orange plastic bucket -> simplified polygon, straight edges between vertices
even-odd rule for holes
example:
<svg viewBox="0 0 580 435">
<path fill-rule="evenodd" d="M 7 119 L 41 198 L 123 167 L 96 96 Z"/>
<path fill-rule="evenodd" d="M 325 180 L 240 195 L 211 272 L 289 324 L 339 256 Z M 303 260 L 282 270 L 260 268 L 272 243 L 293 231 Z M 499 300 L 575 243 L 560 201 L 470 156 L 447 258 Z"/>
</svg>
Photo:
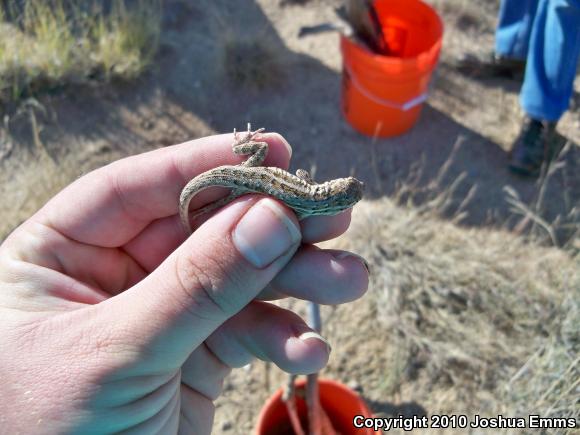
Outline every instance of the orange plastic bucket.
<svg viewBox="0 0 580 435">
<path fill-rule="evenodd" d="M 375 0 L 375 7 L 389 51 L 389 56 L 373 53 L 348 38 L 341 36 L 341 49 L 343 57 L 342 108 L 346 120 L 358 131 L 369 136 L 385 137 L 399 135 L 410 129 L 416 121 L 426 98 L 431 75 L 437 63 L 442 43 L 443 29 L 442 21 L 434 9 L 419 0 Z"/>
<path fill-rule="evenodd" d="M 318 379 L 320 402 L 322 407 L 330 419 L 335 430 L 342 435 L 369 435 L 382 433 L 368 428 L 355 428 L 352 421 L 356 415 L 361 415 L 367 418 L 373 416 L 361 397 L 344 385 L 332 380 Z M 258 418 L 255 435 L 295 435 L 290 423 L 286 405 L 282 399 L 283 389 L 281 388 L 271 397 L 262 409 Z M 305 423 L 307 411 L 304 400 L 297 398 L 297 410 L 301 420 Z M 297 391 L 303 390 L 306 383 L 304 379 L 296 382 Z"/>
</svg>

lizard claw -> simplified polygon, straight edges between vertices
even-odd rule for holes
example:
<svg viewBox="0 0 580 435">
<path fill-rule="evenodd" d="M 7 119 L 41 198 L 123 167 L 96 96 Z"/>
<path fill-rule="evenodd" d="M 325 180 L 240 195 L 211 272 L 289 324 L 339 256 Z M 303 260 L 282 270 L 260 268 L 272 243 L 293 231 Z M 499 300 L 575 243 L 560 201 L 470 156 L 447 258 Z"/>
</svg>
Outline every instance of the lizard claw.
<svg viewBox="0 0 580 435">
<path fill-rule="evenodd" d="M 251 123 L 247 122 L 247 130 L 245 136 L 241 139 L 239 138 L 239 134 L 235 128 L 233 133 L 234 135 L 234 139 L 236 144 L 242 144 L 251 142 L 255 137 L 257 135 L 265 131 L 265 128 L 260 128 L 254 131 L 251 130 Z"/>
<path fill-rule="evenodd" d="M 250 140 L 254 138 L 255 136 L 259 134 L 265 130 L 265 128 L 260 128 L 252 132 L 251 129 L 251 123 L 248 122 L 247 125 L 247 136 L 248 140 Z"/>
</svg>

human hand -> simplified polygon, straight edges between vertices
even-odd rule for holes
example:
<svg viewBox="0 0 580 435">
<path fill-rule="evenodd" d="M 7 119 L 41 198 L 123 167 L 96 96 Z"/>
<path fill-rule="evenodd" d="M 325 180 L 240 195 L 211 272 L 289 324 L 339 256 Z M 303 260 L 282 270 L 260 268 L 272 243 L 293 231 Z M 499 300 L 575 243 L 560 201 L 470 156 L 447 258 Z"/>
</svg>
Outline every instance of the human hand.
<svg viewBox="0 0 580 435">
<path fill-rule="evenodd" d="M 344 232 L 350 223 L 350 211 L 333 217 L 314 217 L 298 223 L 292 211 L 273 199 L 248 194 L 218 211 L 188 237 L 179 223 L 178 193 L 189 179 L 211 168 L 242 161 L 231 152 L 232 134 L 213 136 L 123 159 L 86 175 L 67 187 L 12 233 L 0 247 L 0 433 L 151 433 L 210 434 L 214 411 L 213 400 L 220 394 L 222 381 L 232 368 L 245 365 L 256 357 L 274 363 L 290 373 L 313 373 L 325 366 L 329 351 L 327 344 L 294 313 L 257 299 L 291 296 L 326 304 L 342 303 L 358 298 L 367 289 L 368 277 L 363 261 L 347 252 L 318 249 L 310 244 L 332 238 Z M 286 142 L 277 134 L 265 134 L 271 148 L 265 165 L 287 168 L 291 151 Z M 198 194 L 194 207 L 215 199 L 224 192 L 217 189 Z"/>
</svg>

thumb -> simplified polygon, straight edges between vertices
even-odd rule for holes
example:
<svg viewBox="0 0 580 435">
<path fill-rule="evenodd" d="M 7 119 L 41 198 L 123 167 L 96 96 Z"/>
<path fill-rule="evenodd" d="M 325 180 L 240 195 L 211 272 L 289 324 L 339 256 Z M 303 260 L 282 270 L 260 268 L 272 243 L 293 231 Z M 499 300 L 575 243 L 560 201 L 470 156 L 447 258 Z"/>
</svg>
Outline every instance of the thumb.
<svg viewBox="0 0 580 435">
<path fill-rule="evenodd" d="M 136 346 L 139 351 L 146 349 L 148 357 L 147 363 L 158 369 L 160 364 L 166 370 L 168 361 L 177 368 L 185 361 L 191 352 L 222 324 L 254 299 L 285 265 L 300 245 L 301 235 L 296 217 L 289 209 L 273 199 L 252 195 L 238 200 L 223 209 L 205 223 L 145 279 L 127 291 L 98 305 L 107 313 L 102 319 L 114 329 L 116 340 L 124 346 Z"/>
</svg>

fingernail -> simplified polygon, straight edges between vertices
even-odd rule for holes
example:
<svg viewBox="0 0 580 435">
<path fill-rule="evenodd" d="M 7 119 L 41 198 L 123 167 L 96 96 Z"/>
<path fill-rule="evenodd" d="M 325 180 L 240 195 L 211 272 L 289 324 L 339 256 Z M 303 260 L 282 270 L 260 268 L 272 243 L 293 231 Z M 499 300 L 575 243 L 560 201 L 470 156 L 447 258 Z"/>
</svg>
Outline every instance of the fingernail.
<svg viewBox="0 0 580 435">
<path fill-rule="evenodd" d="M 287 148 L 290 158 L 292 155 L 292 147 L 282 135 L 278 133 L 267 133 L 262 136 L 269 137 L 274 137 L 281 141 L 283 145 Z"/>
<path fill-rule="evenodd" d="M 303 323 L 299 323 L 292 326 L 295 335 L 299 340 L 304 341 L 311 339 L 315 339 L 320 341 L 324 343 L 327 349 L 327 352 L 330 353 L 332 349 L 330 343 L 323 337 L 317 332 L 312 329 Z"/>
<path fill-rule="evenodd" d="M 344 252 L 339 252 L 333 255 L 335 258 L 339 260 L 350 257 L 355 258 L 363 264 L 367 271 L 370 276 L 370 272 L 371 273 L 369 264 L 368 263 L 363 257 L 357 254 L 343 251 Z"/>
<path fill-rule="evenodd" d="M 301 233 L 296 224 L 287 216 L 286 212 L 279 203 L 269 198 L 265 198 L 259 201 L 241 218 L 233 232 L 233 240 L 236 247 L 243 257 L 257 268 L 262 268 L 270 264 L 284 254 L 301 240 Z"/>
<path fill-rule="evenodd" d="M 327 351 L 329 355 L 332 349 L 330 343 L 323 337 L 319 334 L 313 331 L 308 331 L 310 332 L 305 332 L 301 334 L 298 338 L 302 341 L 305 341 L 309 339 L 315 339 L 320 341 L 324 343 L 327 348 Z"/>
</svg>

